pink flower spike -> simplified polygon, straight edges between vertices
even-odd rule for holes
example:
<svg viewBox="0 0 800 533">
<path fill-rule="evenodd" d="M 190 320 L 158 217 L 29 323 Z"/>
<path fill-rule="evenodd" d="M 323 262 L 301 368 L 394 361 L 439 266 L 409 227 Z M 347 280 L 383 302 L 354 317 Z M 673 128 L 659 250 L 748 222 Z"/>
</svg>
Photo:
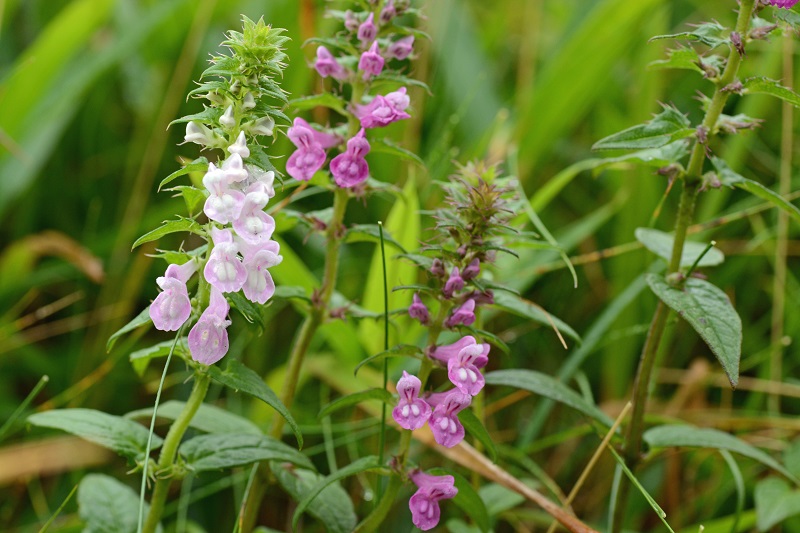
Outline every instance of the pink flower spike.
<svg viewBox="0 0 800 533">
<path fill-rule="evenodd" d="M 463 440 L 465 435 L 465 431 L 457 416 L 459 412 L 470 405 L 471 401 L 471 396 L 463 393 L 456 389 L 447 392 L 445 397 L 436 406 L 429 420 L 429 425 L 437 443 L 448 448 L 452 448 Z"/>
<path fill-rule="evenodd" d="M 238 256 L 238 248 L 234 242 L 231 231 L 227 229 L 217 229 L 212 229 L 213 249 L 204 269 L 204 277 L 209 283 L 221 292 L 235 292 L 241 289 L 247 277 L 247 273 Z"/>
<path fill-rule="evenodd" d="M 215 167 L 213 163 L 210 163 L 208 172 L 203 176 L 203 183 L 207 190 L 211 193 L 206 200 L 203 210 L 207 217 L 212 220 L 222 224 L 226 224 L 238 218 L 244 204 L 245 197 L 242 192 L 228 188 L 229 184 L 225 172 Z"/>
<path fill-rule="evenodd" d="M 404 60 L 412 53 L 413 49 L 414 37 L 412 34 L 397 41 L 392 42 L 387 49 L 387 56 L 400 60 Z"/>
<path fill-rule="evenodd" d="M 393 409 L 392 414 L 395 421 L 403 428 L 409 430 L 415 430 L 421 427 L 427 422 L 431 415 L 431 407 L 423 400 L 419 398 L 421 383 L 418 378 L 403 371 L 403 376 L 397 383 L 397 388 L 399 399 L 397 406 Z"/>
<path fill-rule="evenodd" d="M 383 69 L 385 61 L 383 57 L 380 55 L 377 40 L 373 42 L 370 48 L 361 55 L 358 65 L 359 70 L 364 71 L 363 78 L 366 82 L 370 77 L 379 75 Z"/>
<path fill-rule="evenodd" d="M 461 324 L 468 326 L 475 322 L 476 317 L 474 313 L 475 305 L 475 301 L 469 298 L 464 304 L 454 311 L 452 315 L 447 319 L 445 325 L 450 328 L 454 327 Z"/>
<path fill-rule="evenodd" d="M 784 8 L 788 9 L 794 6 L 799 0 L 766 0 L 769 4 L 780 8 Z"/>
<path fill-rule="evenodd" d="M 438 524 L 440 517 L 439 501 L 455 497 L 459 491 L 454 485 L 454 477 L 449 475 L 441 476 L 434 476 L 417 471 L 410 476 L 412 481 L 419 487 L 409 501 L 409 507 L 412 513 L 412 521 L 416 527 L 424 531 L 430 530 Z"/>
<path fill-rule="evenodd" d="M 449 359 L 448 364 L 448 376 L 451 382 L 462 392 L 471 396 L 475 396 L 481 391 L 485 384 L 485 380 L 477 366 L 476 361 L 482 362 L 484 367 L 488 360 L 484 352 L 484 345 L 480 344 L 475 344 L 464 347 L 457 356 Z"/>
<path fill-rule="evenodd" d="M 220 360 L 227 353 L 229 345 L 228 336 L 226 329 L 231 322 L 225 318 L 229 310 L 229 305 L 220 291 L 212 285 L 209 305 L 188 334 L 188 343 L 192 359 L 203 364 L 210 365 Z"/>
<path fill-rule="evenodd" d="M 363 23 L 359 25 L 357 35 L 358 39 L 365 45 L 376 37 L 377 33 L 377 29 L 374 23 L 374 14 L 370 13 L 367 18 Z"/>
<path fill-rule="evenodd" d="M 461 276 L 458 267 L 454 267 L 452 270 L 449 278 L 445 284 L 443 289 L 443 293 L 447 299 L 452 298 L 453 294 L 458 291 L 464 288 L 464 280 Z"/>
<path fill-rule="evenodd" d="M 353 187 L 361 183 L 367 179 L 369 175 L 369 167 L 364 157 L 370 150 L 369 142 L 365 139 L 364 129 L 362 128 L 357 135 L 347 141 L 347 148 L 345 152 L 335 157 L 330 164 L 330 170 L 336 182 L 339 186 L 344 188 Z"/>
<path fill-rule="evenodd" d="M 413 301 L 411 305 L 408 310 L 409 315 L 413 318 L 419 320 L 421 324 L 426 325 L 430 322 L 430 316 L 429 311 L 425 305 L 420 298 L 419 293 L 415 293 L 413 297 Z"/>
<path fill-rule="evenodd" d="M 340 64 L 337 61 L 327 48 L 323 46 L 318 46 L 316 53 L 316 60 L 314 66 L 320 76 L 324 78 L 329 76 L 339 80 L 347 79 L 347 73 L 344 67 Z"/>
<path fill-rule="evenodd" d="M 242 157 L 239 153 L 232 153 L 223 163 L 222 170 L 230 183 L 235 183 L 243 181 L 247 179 L 248 175 L 247 171 L 244 167 Z"/>
<path fill-rule="evenodd" d="M 176 331 L 184 324 L 191 314 L 191 305 L 186 283 L 193 273 L 198 269 L 197 261 L 192 260 L 183 265 L 170 264 L 163 277 L 158 277 L 156 281 L 158 285 L 162 290 L 152 303 L 149 309 L 149 314 L 156 328 L 162 331 Z"/>
</svg>

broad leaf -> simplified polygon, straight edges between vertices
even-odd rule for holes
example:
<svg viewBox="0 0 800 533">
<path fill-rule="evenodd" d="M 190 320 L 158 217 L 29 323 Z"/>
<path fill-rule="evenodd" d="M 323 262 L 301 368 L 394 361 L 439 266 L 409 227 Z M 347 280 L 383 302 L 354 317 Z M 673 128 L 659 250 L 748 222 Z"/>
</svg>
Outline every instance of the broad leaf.
<svg viewBox="0 0 800 533">
<path fill-rule="evenodd" d="M 205 172 L 208 170 L 209 164 L 208 160 L 204 157 L 200 157 L 164 178 L 159 185 L 159 190 L 171 182 L 178 177 L 194 172 Z"/>
<path fill-rule="evenodd" d="M 671 39 L 681 39 L 698 41 L 713 49 L 719 46 L 729 44 L 729 30 L 716 21 L 714 22 L 708 22 L 695 25 L 691 31 L 674 34 L 653 36 L 650 40 Z"/>
<path fill-rule="evenodd" d="M 326 107 L 333 110 L 342 115 L 346 115 L 345 107 L 345 103 L 341 98 L 329 93 L 321 93 L 323 94 L 303 97 L 291 100 L 289 104 L 295 111 L 301 111 L 311 109 L 318 107 Z"/>
<path fill-rule="evenodd" d="M 183 198 L 187 208 L 187 211 L 191 217 L 200 213 L 201 208 L 208 196 L 207 192 L 193 186 L 185 185 L 179 185 L 165 190 L 172 192 L 178 192 Z"/>
<path fill-rule="evenodd" d="M 609 136 L 595 143 L 591 149 L 595 150 L 638 149 L 649 149 L 662 147 L 674 141 L 693 135 L 694 131 L 688 118 L 672 106 L 664 106 L 663 111 L 657 115 L 649 122 L 629 128 Z"/>
<path fill-rule="evenodd" d="M 649 250 L 669 263 L 671 257 L 674 240 L 674 236 L 670 234 L 657 230 L 648 228 L 636 228 L 635 233 L 636 239 Z M 681 267 L 690 267 L 697 259 L 706 248 L 705 244 L 697 242 L 685 241 L 680 264 Z M 719 249 L 712 247 L 707 251 L 698 264 L 699 267 L 715 266 L 721 264 L 724 260 L 724 255 Z"/>
<path fill-rule="evenodd" d="M 494 293 L 494 301 L 493 306 L 551 328 L 555 327 L 561 332 L 578 342 L 581 342 L 580 336 L 571 327 L 561 320 L 525 299 L 504 291 Z"/>
<path fill-rule="evenodd" d="M 179 448 L 179 452 L 183 457 L 187 467 L 196 472 L 229 468 L 267 460 L 286 462 L 309 469 L 313 469 L 313 465 L 307 457 L 289 446 L 271 437 L 264 435 L 238 434 L 212 434 L 195 437 L 183 443 Z"/>
<path fill-rule="evenodd" d="M 473 520 L 477 524 L 480 531 L 486 533 L 491 530 L 491 525 L 488 511 L 484 502 L 468 480 L 459 474 L 445 469 L 437 467 L 426 471 L 426 473 L 439 476 L 446 475 L 453 476 L 455 487 L 459 490 L 452 501 Z"/>
<path fill-rule="evenodd" d="M 722 72 L 724 65 L 724 60 L 720 55 L 700 56 L 694 48 L 689 47 L 679 46 L 678 48 L 667 51 L 667 58 L 653 61 L 647 65 L 649 69 L 681 69 L 692 70 L 705 76 L 709 71 L 714 72 Z"/>
<path fill-rule="evenodd" d="M 778 98 L 791 104 L 796 107 L 800 107 L 800 95 L 787 87 L 781 85 L 778 81 L 762 77 L 750 77 L 743 81 L 744 92 L 747 94 L 767 94 Z"/>
<path fill-rule="evenodd" d="M 28 422 L 34 425 L 62 430 L 110 449 L 126 457 L 135 460 L 144 456 L 146 448 L 149 432 L 147 428 L 129 419 L 90 409 L 77 408 L 73 409 L 57 409 L 34 414 L 27 418 Z M 160 447 L 163 441 L 159 436 L 153 434 L 150 450 Z"/>
<path fill-rule="evenodd" d="M 757 524 L 759 531 L 766 531 L 788 518 L 800 514 L 800 490 L 792 490 L 784 480 L 777 478 L 767 478 L 758 482 L 755 487 L 754 496 L 757 519 Z"/>
<path fill-rule="evenodd" d="M 664 425 L 650 428 L 643 434 L 643 438 L 651 448 L 672 447 L 693 447 L 721 449 L 737 453 L 755 460 L 779 472 L 794 482 L 800 485 L 800 481 L 769 455 L 733 435 L 711 428 L 700 428 L 688 425 Z"/>
<path fill-rule="evenodd" d="M 395 398 L 388 390 L 379 388 L 374 388 L 354 393 L 338 398 L 321 409 L 317 418 L 323 418 L 341 409 L 355 405 L 368 400 L 377 400 L 390 405 L 395 403 Z"/>
<path fill-rule="evenodd" d="M 175 346 L 173 354 L 185 359 L 190 354 L 187 342 L 187 338 L 183 337 L 176 342 L 174 339 L 164 341 L 155 345 L 132 352 L 128 357 L 136 373 L 141 377 L 144 373 L 149 363 L 153 358 L 166 357 L 172 349 L 173 345 Z"/>
<path fill-rule="evenodd" d="M 371 152 L 376 153 L 384 153 L 413 162 L 425 168 L 424 162 L 415 154 L 409 150 L 398 145 L 391 141 L 390 139 L 385 138 L 383 139 L 370 139 Z"/>
<path fill-rule="evenodd" d="M 225 294 L 226 299 L 228 300 L 232 308 L 237 310 L 243 316 L 247 322 L 254 324 L 263 330 L 263 316 L 262 311 L 269 302 L 263 305 L 252 301 L 247 298 L 240 292 L 230 292 Z"/>
<path fill-rule="evenodd" d="M 106 346 L 107 352 L 110 352 L 119 337 L 144 325 L 152 323 L 149 312 L 149 306 L 143 310 L 127 324 L 110 336 Z"/>
<path fill-rule="evenodd" d="M 178 232 L 190 232 L 198 234 L 202 234 L 201 227 L 197 222 L 191 219 L 181 218 L 180 219 L 168 221 L 158 228 L 143 235 L 136 240 L 132 246 L 132 250 L 145 243 L 157 240 L 166 235 Z"/>
<path fill-rule="evenodd" d="M 82 533 L 135 533 L 137 529 L 139 512 L 139 495 L 132 488 L 109 476 L 98 474 L 88 474 L 80 481 L 77 498 L 80 518 L 86 523 Z M 149 515 L 149 505 L 144 503 L 144 516 Z M 156 533 L 161 533 L 163 530 L 159 523 L 156 529 Z"/>
<path fill-rule="evenodd" d="M 468 433 L 479 441 L 484 447 L 493 463 L 497 461 L 497 449 L 489 433 L 486 429 L 481 421 L 477 417 L 471 409 L 465 409 L 458 414 L 458 418 Z"/>
<path fill-rule="evenodd" d="M 238 392 L 240 391 L 253 396 L 259 399 L 274 408 L 287 422 L 295 434 L 299 447 L 302 448 L 303 438 L 297 423 L 287 409 L 274 392 L 263 380 L 258 374 L 235 359 L 231 359 L 225 371 L 221 370 L 218 366 L 213 365 L 208 368 L 209 374 L 214 380 Z"/>
<path fill-rule="evenodd" d="M 245 434 L 262 435 L 261 429 L 248 419 L 211 404 L 202 403 L 192 418 L 189 427 L 206 433 L 235 434 Z M 170 400 L 158 406 L 158 417 L 173 420 L 179 417 L 185 406 L 185 401 Z M 144 418 L 148 420 L 152 417 L 153 408 L 144 408 L 124 414 L 129 419 Z"/>
<path fill-rule="evenodd" d="M 575 409 L 609 427 L 613 424 L 612 420 L 595 406 L 567 386 L 548 375 L 536 371 L 520 369 L 500 370 L 487 373 L 485 379 L 487 385 L 508 386 L 528 391 L 564 404 Z"/>
<path fill-rule="evenodd" d="M 308 512 L 324 524 L 330 533 L 352 533 L 357 523 L 357 519 L 352 502 L 348 494 L 337 482 L 329 485 L 318 494 Z M 272 471 L 280 484 L 295 501 L 301 501 L 325 478 L 309 470 L 294 468 L 289 465 L 274 463 L 270 463 Z"/>
<path fill-rule="evenodd" d="M 738 382 L 742 337 L 742 323 L 726 294 L 721 290 L 705 280 L 694 278 L 687 279 L 682 288 L 672 287 L 661 274 L 648 274 L 647 281 L 650 287 L 660 300 L 677 313 L 692 326 L 705 342 L 720 362 L 734 389 Z"/>
</svg>

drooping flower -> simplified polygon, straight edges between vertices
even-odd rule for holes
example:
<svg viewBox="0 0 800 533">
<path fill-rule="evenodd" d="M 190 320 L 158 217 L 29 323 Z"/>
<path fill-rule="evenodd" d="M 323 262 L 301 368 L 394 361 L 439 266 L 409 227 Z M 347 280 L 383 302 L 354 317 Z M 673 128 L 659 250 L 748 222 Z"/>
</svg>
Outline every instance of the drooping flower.
<svg viewBox="0 0 800 533">
<path fill-rule="evenodd" d="M 454 293 L 464 288 L 464 280 L 460 274 L 458 267 L 454 267 L 451 272 L 450 276 L 445 284 L 443 288 L 443 293 L 447 299 L 452 297 Z"/>
<path fill-rule="evenodd" d="M 242 192 L 229 188 L 229 183 L 225 171 L 218 169 L 213 163 L 209 163 L 209 169 L 203 178 L 203 185 L 208 189 L 211 194 L 206 200 L 203 210 L 208 218 L 222 224 L 226 224 L 235 220 L 239 217 L 244 203 L 245 197 Z"/>
<path fill-rule="evenodd" d="M 358 68 L 364 72 L 363 78 L 366 82 L 370 77 L 379 75 L 383 69 L 385 61 L 383 57 L 380 55 L 377 40 L 375 40 L 367 51 L 363 52 L 359 59 Z"/>
<path fill-rule="evenodd" d="M 204 269 L 204 277 L 210 284 L 222 292 L 235 292 L 241 289 L 247 278 L 247 272 L 238 256 L 238 248 L 234 242 L 232 232 L 228 229 L 219 229 L 215 228 L 211 230 L 214 247 Z"/>
<path fill-rule="evenodd" d="M 191 260 L 183 265 L 170 264 L 167 268 L 165 275 L 157 278 L 156 282 L 162 290 L 150 306 L 149 314 L 156 328 L 162 331 L 176 331 L 184 324 L 191 314 L 191 305 L 186 284 L 198 267 L 196 260 Z"/>
<path fill-rule="evenodd" d="M 425 399 L 434 409 L 429 420 L 429 425 L 437 443 L 448 448 L 452 448 L 463 440 L 466 431 L 456 415 L 471 404 L 471 396 L 453 388 L 449 392 L 431 394 Z"/>
<path fill-rule="evenodd" d="M 329 76 L 339 80 L 347 79 L 347 71 L 336 59 L 327 48 L 323 46 L 318 46 L 316 53 L 316 60 L 314 66 L 320 76 L 324 78 Z"/>
<path fill-rule="evenodd" d="M 322 167 L 326 158 L 325 149 L 338 143 L 338 138 L 315 130 L 302 118 L 295 118 L 292 126 L 287 130 L 287 135 L 297 149 L 289 158 L 286 165 L 287 173 L 296 179 L 303 181 L 309 181 L 314 173 Z"/>
<path fill-rule="evenodd" d="M 374 23 L 374 14 L 370 13 L 365 21 L 358 26 L 357 36 L 364 46 L 369 42 L 374 40 L 377 35 L 377 28 Z"/>
<path fill-rule="evenodd" d="M 799 0 L 766 0 L 769 4 L 780 8 L 784 8 L 788 9 L 794 6 Z"/>
<path fill-rule="evenodd" d="M 387 49 L 387 56 L 400 60 L 404 60 L 413 52 L 414 35 L 410 35 L 400 39 L 391 43 Z"/>
<path fill-rule="evenodd" d="M 268 241 L 275 230 L 275 220 L 263 210 L 270 198 L 266 185 L 261 182 L 256 182 L 248 188 L 244 201 L 240 216 L 234 221 L 233 226 L 236 234 L 248 243 L 255 244 Z"/>
<path fill-rule="evenodd" d="M 368 128 L 383 127 L 400 120 L 410 118 L 410 115 L 404 111 L 410 102 L 407 97 L 403 100 L 402 95 L 405 95 L 405 86 L 398 91 L 390 93 L 385 96 L 377 95 L 369 104 L 356 106 L 355 111 L 355 115 L 360 121 L 363 128 Z"/>
<path fill-rule="evenodd" d="M 455 497 L 459 490 L 454 486 L 454 477 L 449 475 L 441 476 L 434 476 L 418 471 L 410 475 L 412 481 L 417 485 L 418 489 L 409 501 L 409 507 L 412 513 L 412 520 L 415 526 L 424 531 L 430 530 L 438 524 L 440 517 L 439 501 Z"/>
<path fill-rule="evenodd" d="M 403 376 L 397 383 L 397 388 L 399 399 L 397 406 L 393 409 L 392 414 L 395 421 L 402 427 L 409 430 L 415 430 L 423 426 L 429 419 L 432 411 L 430 405 L 419 397 L 421 382 L 416 376 L 410 375 L 405 371 L 403 371 Z"/>
<path fill-rule="evenodd" d="M 394 5 L 394 0 L 388 0 L 385 5 L 382 9 L 379 16 L 379 20 L 382 24 L 386 24 L 390 22 L 398 14 Z"/>
<path fill-rule="evenodd" d="M 488 356 L 490 349 L 490 344 L 478 344 L 473 336 L 467 335 L 456 342 L 449 345 L 438 346 L 430 355 L 431 358 L 441 361 L 449 365 L 451 359 L 457 358 L 462 350 L 468 347 L 477 346 L 481 347 L 481 353 L 473 359 L 473 364 L 478 368 L 484 368 L 488 363 Z"/>
<path fill-rule="evenodd" d="M 231 322 L 226 319 L 229 309 L 229 305 L 222 293 L 213 284 L 211 288 L 209 305 L 204 311 L 197 322 L 192 328 L 188 336 L 188 343 L 192 359 L 203 364 L 210 365 L 218 361 L 227 353 L 229 346 L 227 327 Z"/>
<path fill-rule="evenodd" d="M 356 135 L 347 142 L 347 147 L 345 152 L 335 157 L 330 164 L 330 169 L 335 181 L 339 186 L 344 188 L 353 187 L 361 183 L 367 179 L 369 175 L 369 169 L 368 164 L 364 157 L 370 150 L 370 145 L 365 136 L 363 127 Z"/>
<path fill-rule="evenodd" d="M 477 257 L 471 261 L 467 267 L 465 267 L 462 273 L 462 276 L 465 281 L 468 281 L 475 278 L 479 275 L 480 271 L 480 261 Z"/>
<path fill-rule="evenodd" d="M 421 324 L 426 325 L 430 322 L 430 316 L 429 311 L 425 305 L 420 298 L 419 293 L 415 293 L 413 296 L 413 301 L 411 305 L 408 310 L 409 315 L 413 318 L 419 320 Z"/>
<path fill-rule="evenodd" d="M 445 325 L 450 328 L 462 324 L 468 326 L 475 322 L 476 317 L 474 313 L 475 305 L 475 300 L 469 299 L 453 312 L 451 316 L 447 319 Z"/>
<path fill-rule="evenodd" d="M 283 258 L 279 254 L 280 248 L 277 242 L 270 240 L 256 244 L 251 244 L 242 240 L 238 245 L 244 257 L 243 264 L 247 273 L 247 278 L 242 288 L 246 298 L 253 302 L 264 304 L 275 294 L 275 284 L 268 269 L 279 264 Z"/>
</svg>

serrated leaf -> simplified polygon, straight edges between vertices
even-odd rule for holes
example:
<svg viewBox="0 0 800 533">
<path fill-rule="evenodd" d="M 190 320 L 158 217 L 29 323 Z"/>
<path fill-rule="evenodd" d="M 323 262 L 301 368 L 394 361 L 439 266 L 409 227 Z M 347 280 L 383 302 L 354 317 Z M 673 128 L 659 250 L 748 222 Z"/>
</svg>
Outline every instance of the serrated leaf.
<svg viewBox="0 0 800 533">
<path fill-rule="evenodd" d="M 259 399 L 273 408 L 287 421 L 294 434 L 301 449 L 303 445 L 303 437 L 296 422 L 286 407 L 272 390 L 262 379 L 258 374 L 235 359 L 231 359 L 224 371 L 215 365 L 208 366 L 208 371 L 212 379 L 238 392 L 243 392 Z"/>
<path fill-rule="evenodd" d="M 558 330 L 580 343 L 582 338 L 571 327 L 555 316 L 546 312 L 539 307 L 524 299 L 504 291 L 500 292 L 494 292 L 494 302 L 492 306 L 531 320 L 551 328 L 555 325 Z"/>
<path fill-rule="evenodd" d="M 119 337 L 142 326 L 152 323 L 149 313 L 149 307 L 147 307 L 140 312 L 140 313 L 124 326 L 109 337 L 106 347 L 108 353 L 110 352 Z"/>
<path fill-rule="evenodd" d="M 781 85 L 778 81 L 763 77 L 758 76 L 748 78 L 743 81 L 744 94 L 767 94 L 778 98 L 791 104 L 796 107 L 800 107 L 800 95 L 789 88 Z"/>
<path fill-rule="evenodd" d="M 270 158 L 260 145 L 254 144 L 248 146 L 250 149 L 250 156 L 244 160 L 246 164 L 251 164 L 267 172 L 271 171 L 277 174 L 277 170 L 270 160 Z"/>
<path fill-rule="evenodd" d="M 484 502 L 481 497 L 469 481 L 458 473 L 442 468 L 437 467 L 426 471 L 426 473 L 439 476 L 446 475 L 453 476 L 455 488 L 459 489 L 452 501 L 469 516 L 477 525 L 479 530 L 485 533 L 491 530 L 491 525 L 488 511 Z"/>
<path fill-rule="evenodd" d="M 314 500 L 314 505 L 307 509 L 309 513 L 323 523 L 330 533 L 352 533 L 357 523 L 357 519 L 352 502 L 347 493 L 337 482 L 326 487 Z M 301 501 L 325 477 L 308 470 L 295 468 L 274 462 L 270 463 L 271 469 L 280 484 L 295 501 Z"/>
<path fill-rule="evenodd" d="M 263 433 L 259 427 L 249 420 L 212 404 L 202 403 L 189 423 L 189 427 L 206 433 L 235 434 L 248 434 L 259 435 Z M 170 420 L 175 420 L 180 416 L 186 404 L 184 401 L 170 400 L 158 406 L 158 417 Z M 134 419 L 141 418 L 151 420 L 153 408 L 143 408 L 125 414 L 125 418 Z"/>
<path fill-rule="evenodd" d="M 459 420 L 469 434 L 477 439 L 484 447 L 493 462 L 497 462 L 497 448 L 489 433 L 481 421 L 477 417 L 472 410 L 466 409 L 461 411 L 458 415 Z"/>
<path fill-rule="evenodd" d="M 559 381 L 548 375 L 536 371 L 521 369 L 501 370 L 490 372 L 485 375 L 486 385 L 507 386 L 528 391 L 548 398 L 571 407 L 609 427 L 613 424 L 612 420 L 594 405 Z"/>
<path fill-rule="evenodd" d="M 62 430 L 110 449 L 126 457 L 135 460 L 144 456 L 146 448 L 149 432 L 147 428 L 131 420 L 92 409 L 76 408 L 72 409 L 58 409 L 36 413 L 28 417 L 28 422 L 37 426 Z M 152 435 L 150 450 L 157 449 L 164 441 L 157 435 Z"/>
<path fill-rule="evenodd" d="M 699 41 L 713 49 L 721 45 L 729 45 L 728 29 L 717 22 L 707 22 L 695 25 L 693 31 L 682 32 L 674 34 L 653 36 L 650 40 L 671 39 L 682 39 Z"/>
<path fill-rule="evenodd" d="M 178 232 L 190 232 L 202 235 L 202 226 L 192 219 L 184 218 L 179 218 L 181 219 L 168 221 L 158 228 L 147 233 L 136 240 L 132 246 L 132 250 L 145 243 L 157 240 L 166 235 Z"/>
<path fill-rule="evenodd" d="M 340 114 L 345 115 L 345 102 L 339 97 L 330 93 L 322 93 L 322 94 L 303 97 L 291 100 L 289 104 L 295 111 L 301 111 L 311 109 L 318 107 L 325 107 L 333 110 Z"/>
<path fill-rule="evenodd" d="M 205 203 L 208 193 L 205 191 L 192 186 L 184 185 L 180 185 L 166 190 L 170 191 L 177 191 L 183 198 L 190 216 L 193 216 L 200 213 L 200 206 Z"/>
<path fill-rule="evenodd" d="M 332 413 L 344 408 L 356 405 L 362 402 L 372 400 L 377 400 L 390 405 L 395 403 L 395 398 L 388 390 L 379 388 L 373 388 L 346 395 L 336 399 L 325 406 L 319 411 L 318 418 L 320 419 L 330 415 Z"/>
<path fill-rule="evenodd" d="M 395 357 L 407 356 L 422 360 L 423 354 L 422 349 L 414 345 L 402 344 L 390 349 L 366 358 L 359 362 L 354 369 L 354 375 L 356 375 L 362 366 L 389 358 Z"/>
<path fill-rule="evenodd" d="M 649 69 L 681 69 L 692 70 L 702 74 L 703 70 L 699 66 L 700 57 L 694 48 L 680 46 L 679 48 L 673 49 L 667 51 L 667 58 L 653 61 L 647 65 Z"/>
<path fill-rule="evenodd" d="M 174 120 L 167 126 L 170 127 L 175 124 L 186 123 L 194 121 L 200 122 L 208 125 L 212 125 L 218 122 L 223 113 L 223 109 L 212 107 L 206 107 L 202 112 L 184 116 Z"/>
<path fill-rule="evenodd" d="M 731 187 L 738 187 L 782 209 L 794 219 L 800 225 L 800 210 L 795 206 L 778 194 L 759 183 L 748 179 L 742 176 L 731 169 L 724 160 L 713 156 L 710 158 L 715 168 L 720 181 L 724 185 Z"/>
<path fill-rule="evenodd" d="M 692 447 L 722 449 L 737 453 L 755 460 L 782 474 L 795 483 L 800 485 L 800 481 L 769 455 L 759 449 L 732 435 L 712 428 L 700 428 L 688 425 L 663 425 L 648 429 L 643 435 L 643 439 L 651 447 Z"/>
<path fill-rule="evenodd" d="M 162 180 L 157 190 L 161 190 L 163 187 L 179 177 L 194 172 L 207 172 L 209 164 L 205 157 L 201 157 L 189 163 L 182 168 L 172 173 Z"/>
<path fill-rule="evenodd" d="M 129 360 L 138 376 L 142 377 L 150 361 L 154 358 L 167 356 L 174 345 L 175 347 L 174 354 L 185 359 L 189 354 L 188 345 L 185 336 L 176 343 L 174 339 L 162 342 L 155 345 L 132 352 L 129 356 Z"/>
<path fill-rule="evenodd" d="M 741 355 L 742 331 L 741 320 L 724 292 L 707 281 L 695 278 L 686 279 L 682 288 L 672 287 L 661 274 L 647 274 L 647 281 L 656 296 L 691 325 L 709 347 L 721 364 L 730 381 L 733 388 L 737 386 L 739 373 L 739 363 Z"/>
<path fill-rule="evenodd" d="M 212 434 L 195 437 L 181 444 L 178 451 L 183 457 L 187 468 L 197 472 L 242 466 L 266 460 L 273 460 L 290 463 L 304 468 L 313 469 L 313 465 L 307 457 L 289 446 L 267 435 L 237 434 Z"/>
<path fill-rule="evenodd" d="M 336 472 L 320 480 L 307 492 L 299 503 L 293 515 L 292 522 L 292 529 L 296 529 L 299 519 L 302 514 L 322 491 L 330 485 L 346 477 L 365 472 L 377 469 L 381 466 L 376 456 L 368 456 L 357 460 L 350 464 L 337 470 Z"/>
<path fill-rule="evenodd" d="M 273 296 L 274 298 L 291 299 L 298 299 L 307 302 L 311 302 L 311 300 L 304 288 L 300 286 L 278 285 Z"/>
<path fill-rule="evenodd" d="M 649 228 L 637 228 L 634 233 L 637 240 L 650 251 L 668 262 L 671 258 L 674 236 L 668 233 Z M 690 241 L 685 241 L 681 258 L 680 267 L 687 267 L 691 266 L 706 248 L 706 244 Z M 699 267 L 715 266 L 721 264 L 724 260 L 724 255 L 719 249 L 712 247 L 708 251 L 702 258 L 698 264 Z"/>
<path fill-rule="evenodd" d="M 357 224 L 346 228 L 345 242 L 380 242 L 380 230 L 377 224 Z M 384 230 L 383 235 L 385 242 L 392 245 L 402 252 L 406 252 L 403 246 L 390 235 L 387 230 Z"/>
<path fill-rule="evenodd" d="M 86 523 L 83 533 L 135 533 L 137 529 L 139 513 L 139 495 L 131 488 L 112 477 L 100 474 L 89 474 L 84 476 L 79 485 L 77 498 L 80 518 Z M 150 508 L 149 504 L 144 503 L 144 515 L 148 516 Z M 164 531 L 159 523 L 156 528 L 157 533 Z"/>
<path fill-rule="evenodd" d="M 788 483 L 778 478 L 766 478 L 756 484 L 754 495 L 758 529 L 763 532 L 768 530 L 785 520 L 800 513 L 800 491 L 791 489 Z"/>
<path fill-rule="evenodd" d="M 649 122 L 632 127 L 606 137 L 593 145 L 592 150 L 644 149 L 658 148 L 680 139 L 693 135 L 694 131 L 688 118 L 672 106 L 664 106 L 663 111 L 657 115 Z"/>
<path fill-rule="evenodd" d="M 411 161 L 423 167 L 425 166 L 424 162 L 414 153 L 396 144 L 387 138 L 381 139 L 370 139 L 371 151 L 375 153 L 384 153 L 392 155 L 399 158 Z"/>
<path fill-rule="evenodd" d="M 245 319 L 248 323 L 255 324 L 260 328 L 263 329 L 263 316 L 262 311 L 266 305 L 269 305 L 269 301 L 263 305 L 251 301 L 238 291 L 224 294 L 226 298 L 230 303 L 232 308 L 236 309 Z"/>
</svg>

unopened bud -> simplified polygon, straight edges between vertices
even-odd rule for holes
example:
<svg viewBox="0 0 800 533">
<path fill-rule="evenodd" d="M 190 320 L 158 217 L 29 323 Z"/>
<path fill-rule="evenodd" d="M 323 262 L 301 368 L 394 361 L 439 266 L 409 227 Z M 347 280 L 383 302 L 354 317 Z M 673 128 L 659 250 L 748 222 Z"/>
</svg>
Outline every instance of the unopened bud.
<svg viewBox="0 0 800 533">
<path fill-rule="evenodd" d="M 270 116 L 266 116 L 244 125 L 244 129 L 245 129 L 254 135 L 261 135 L 272 136 L 274 131 L 275 123 L 274 119 Z"/>
</svg>

